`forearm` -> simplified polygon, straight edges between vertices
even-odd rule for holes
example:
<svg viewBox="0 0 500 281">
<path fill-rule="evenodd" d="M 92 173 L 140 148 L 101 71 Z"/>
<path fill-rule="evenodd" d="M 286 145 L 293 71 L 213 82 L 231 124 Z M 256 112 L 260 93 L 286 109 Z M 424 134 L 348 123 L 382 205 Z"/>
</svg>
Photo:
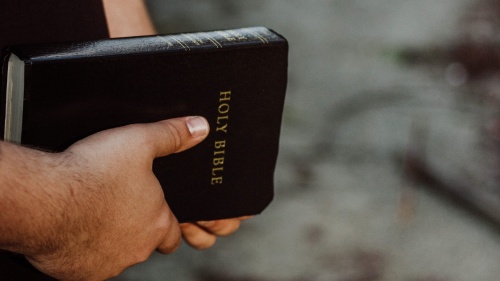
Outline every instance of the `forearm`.
<svg viewBox="0 0 500 281">
<path fill-rule="evenodd" d="M 123 37 L 134 36 L 151 35 L 156 33 L 155 29 L 149 16 L 144 0 L 103 0 L 104 9 L 107 21 L 110 37 Z"/>
<path fill-rule="evenodd" d="M 61 161 L 56 154 L 46 153 L 0 141 L 0 248 L 28 255 L 45 251 L 52 251 L 56 246 L 52 237 L 56 237 L 56 233 L 60 228 L 67 208 L 70 204 L 67 194 L 71 191 L 63 185 L 56 171 L 60 171 Z"/>
</svg>

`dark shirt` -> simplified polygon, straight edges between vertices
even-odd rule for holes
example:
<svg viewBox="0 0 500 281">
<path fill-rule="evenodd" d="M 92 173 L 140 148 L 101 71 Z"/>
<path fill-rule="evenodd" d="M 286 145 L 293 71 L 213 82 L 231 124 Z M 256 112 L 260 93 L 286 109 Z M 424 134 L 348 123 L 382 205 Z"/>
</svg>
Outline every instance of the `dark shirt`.
<svg viewBox="0 0 500 281">
<path fill-rule="evenodd" d="M 2 48 L 7 45 L 13 45 L 30 43 L 47 43 L 67 41 L 100 39 L 108 37 L 107 27 L 101 0 L 0 0 L 0 47 Z"/>
<path fill-rule="evenodd" d="M 5 58 L 4 48 L 10 45 L 31 44 L 102 39 L 109 37 L 103 8 L 101 0 L 0 0 L 0 46 L 2 63 Z M 28 280 L 32 281 L 41 280 L 55 280 L 40 273 L 27 262 L 23 256 L 0 251 L 0 280 L 12 281 L 21 280 Z M 0 89 L 4 89 L 3 84 Z"/>
</svg>

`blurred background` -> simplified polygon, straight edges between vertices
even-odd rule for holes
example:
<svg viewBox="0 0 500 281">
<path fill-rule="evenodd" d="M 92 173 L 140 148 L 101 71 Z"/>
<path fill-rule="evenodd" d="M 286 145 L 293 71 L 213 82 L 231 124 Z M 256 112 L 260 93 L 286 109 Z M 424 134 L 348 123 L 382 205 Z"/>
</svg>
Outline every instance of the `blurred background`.
<svg viewBox="0 0 500 281">
<path fill-rule="evenodd" d="M 115 280 L 244 281 L 335 281 L 406 280 L 411 281 L 500 280 L 500 0 L 263 0 L 241 1 L 219 0 L 149 0 L 148 4 L 159 33 L 182 32 L 256 26 L 266 26 L 284 35 L 290 43 L 289 80 L 282 132 L 280 154 L 276 171 L 276 194 L 274 202 L 262 215 L 244 223 L 239 231 L 232 236 L 220 239 L 214 248 L 200 252 L 183 245 L 178 252 L 168 256 L 155 254 L 146 262 L 128 270 Z"/>
</svg>

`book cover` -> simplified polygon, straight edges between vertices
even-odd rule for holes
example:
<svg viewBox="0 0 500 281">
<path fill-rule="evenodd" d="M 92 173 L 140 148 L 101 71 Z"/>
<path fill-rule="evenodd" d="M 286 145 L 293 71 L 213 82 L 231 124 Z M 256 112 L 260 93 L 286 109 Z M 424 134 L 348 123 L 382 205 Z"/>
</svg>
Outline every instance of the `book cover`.
<svg viewBox="0 0 500 281">
<path fill-rule="evenodd" d="M 133 123 L 151 122 L 179 116 L 196 115 L 204 116 L 210 122 L 211 132 L 205 141 L 188 151 L 156 159 L 154 163 L 154 172 L 162 185 L 169 206 L 180 221 L 209 220 L 259 214 L 273 199 L 273 175 L 277 157 L 281 118 L 286 88 L 288 44 L 282 36 L 264 27 L 253 27 L 240 29 L 168 35 L 126 38 L 48 45 L 9 47 L 2 69 L 2 94 L 0 116 L 5 118 L 0 132 L 6 140 L 60 152 L 74 142 L 101 130 Z"/>
</svg>

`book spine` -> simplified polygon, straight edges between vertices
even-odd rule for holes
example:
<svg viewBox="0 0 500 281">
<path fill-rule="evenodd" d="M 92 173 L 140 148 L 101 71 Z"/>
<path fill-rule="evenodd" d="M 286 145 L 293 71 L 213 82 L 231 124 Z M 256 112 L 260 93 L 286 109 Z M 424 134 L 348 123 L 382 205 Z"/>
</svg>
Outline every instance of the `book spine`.
<svg viewBox="0 0 500 281">
<path fill-rule="evenodd" d="M 250 28 L 247 28 L 207 32 L 187 33 L 183 33 L 175 35 L 157 36 L 160 39 L 167 43 L 169 48 L 174 48 L 179 50 L 188 51 L 198 48 L 219 48 L 232 47 L 240 45 L 245 45 L 252 44 L 250 45 L 260 44 L 265 45 L 280 39 L 277 35 L 266 28 L 260 27 L 254 27 Z"/>
<path fill-rule="evenodd" d="M 72 44 L 53 46 L 47 47 L 45 52 L 42 47 L 37 49 L 38 53 L 34 53 L 29 50 L 18 49 L 24 56 L 33 62 L 38 62 L 96 57 L 131 55 L 137 54 L 143 55 L 149 53 L 151 54 L 163 52 L 186 52 L 202 50 L 231 48 L 248 46 L 265 45 L 280 42 L 286 42 L 284 38 L 270 30 L 264 27 L 250 27 L 248 28 L 190 33 L 182 33 L 176 34 L 141 37 L 121 38 L 90 42 L 83 42 Z"/>
</svg>

